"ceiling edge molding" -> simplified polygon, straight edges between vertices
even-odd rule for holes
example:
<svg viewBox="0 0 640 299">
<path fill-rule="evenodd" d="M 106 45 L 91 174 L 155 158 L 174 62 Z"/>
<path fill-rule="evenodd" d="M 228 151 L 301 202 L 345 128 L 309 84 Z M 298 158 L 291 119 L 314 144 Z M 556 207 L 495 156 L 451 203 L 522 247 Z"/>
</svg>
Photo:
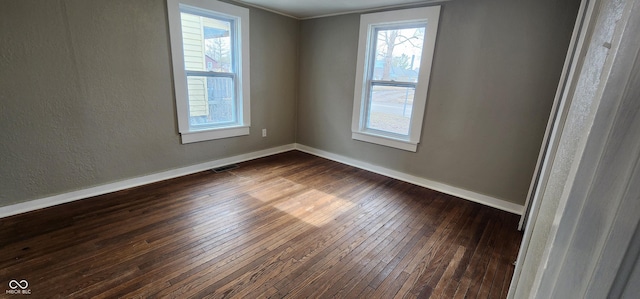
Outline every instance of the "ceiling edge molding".
<svg viewBox="0 0 640 299">
<path fill-rule="evenodd" d="M 377 7 L 373 8 L 357 10 L 353 10 L 342 12 L 337 13 L 314 16 L 309 17 L 299 18 L 301 20 L 307 20 L 312 19 L 330 17 L 358 13 L 362 14 L 363 13 L 376 12 L 390 10 L 400 9 L 404 9 L 428 6 L 436 5 L 437 4 L 451 1 L 453 0 L 431 0 L 418 3 L 413 3 L 394 5 Z"/>
<path fill-rule="evenodd" d="M 241 5 L 255 8 L 263 10 L 270 12 L 287 17 L 298 20 L 303 20 L 300 18 L 292 15 L 276 10 L 257 5 L 249 3 L 239 0 L 229 0 L 228 2 L 241 4 Z"/>
<path fill-rule="evenodd" d="M 306 20 L 329 17 L 358 13 L 365 13 L 381 11 L 397 9 L 406 8 L 412 8 L 433 5 L 446 2 L 452 1 L 454 0 L 432 0 L 416 3 L 411 3 L 395 5 L 376 7 L 367 9 L 355 10 L 351 10 L 342 12 L 306 17 L 299 17 L 292 15 L 276 10 L 253 4 L 240 0 L 231 0 L 228 2 L 233 2 L 241 4 L 245 6 L 256 8 L 291 18 L 298 20 Z"/>
</svg>

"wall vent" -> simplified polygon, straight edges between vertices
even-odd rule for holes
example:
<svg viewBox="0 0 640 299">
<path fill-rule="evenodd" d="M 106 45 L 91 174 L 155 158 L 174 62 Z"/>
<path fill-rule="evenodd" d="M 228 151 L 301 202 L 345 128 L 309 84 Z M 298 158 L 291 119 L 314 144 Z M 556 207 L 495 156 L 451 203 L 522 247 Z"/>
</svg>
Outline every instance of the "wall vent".
<svg viewBox="0 0 640 299">
<path fill-rule="evenodd" d="M 232 165 L 220 166 L 222 167 L 213 168 L 212 171 L 216 173 L 219 173 L 234 169 L 238 167 L 238 165 L 236 164 L 230 164 Z"/>
</svg>

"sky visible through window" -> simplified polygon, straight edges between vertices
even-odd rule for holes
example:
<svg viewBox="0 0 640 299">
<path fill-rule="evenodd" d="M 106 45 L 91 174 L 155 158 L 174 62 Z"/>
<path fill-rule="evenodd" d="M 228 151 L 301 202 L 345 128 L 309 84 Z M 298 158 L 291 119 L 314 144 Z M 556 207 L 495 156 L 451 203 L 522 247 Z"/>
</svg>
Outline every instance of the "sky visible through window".
<svg viewBox="0 0 640 299">
<path fill-rule="evenodd" d="M 415 84 L 403 85 L 395 84 L 402 82 L 417 83 L 420 69 L 422 49 L 424 41 L 425 27 L 423 23 L 408 28 L 376 29 L 375 55 L 371 78 L 372 80 L 385 81 L 387 84 L 372 84 L 370 88 L 367 128 L 403 135 L 408 135 L 410 126 L 415 88 Z"/>
</svg>

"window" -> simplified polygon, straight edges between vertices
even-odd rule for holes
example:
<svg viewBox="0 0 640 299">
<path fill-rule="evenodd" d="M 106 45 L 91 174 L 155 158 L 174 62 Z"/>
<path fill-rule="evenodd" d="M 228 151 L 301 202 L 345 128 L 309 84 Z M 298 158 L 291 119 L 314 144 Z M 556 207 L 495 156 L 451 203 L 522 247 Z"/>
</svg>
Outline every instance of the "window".
<svg viewBox="0 0 640 299">
<path fill-rule="evenodd" d="M 352 127 L 352 139 L 379 144 L 415 152 L 419 143 L 426 104 L 427 92 L 436 37 L 440 8 L 438 6 L 392 11 L 361 15 Z"/>
<path fill-rule="evenodd" d="M 180 0 L 167 0 L 178 126 L 182 139 L 182 143 L 186 143 L 245 135 L 249 134 L 250 119 L 249 62 L 249 13 L 248 9 L 216 1 Z"/>
</svg>

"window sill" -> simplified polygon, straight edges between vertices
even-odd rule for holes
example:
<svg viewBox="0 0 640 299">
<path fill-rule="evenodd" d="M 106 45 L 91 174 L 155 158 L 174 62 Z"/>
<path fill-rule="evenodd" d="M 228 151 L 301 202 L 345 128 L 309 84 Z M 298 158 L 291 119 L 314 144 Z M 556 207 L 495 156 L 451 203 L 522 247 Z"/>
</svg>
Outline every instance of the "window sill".
<svg viewBox="0 0 640 299">
<path fill-rule="evenodd" d="M 200 131 L 196 131 L 181 133 L 181 139 L 183 144 L 226 138 L 240 136 L 249 135 L 250 131 L 250 126 L 240 126 L 238 127 L 233 127 L 219 128 Z"/>
<path fill-rule="evenodd" d="M 373 134 L 362 132 L 352 132 L 352 139 L 367 142 L 381 145 L 395 148 L 412 152 L 417 152 L 417 142 L 413 142 L 406 140 L 398 139 L 380 135 Z"/>
</svg>

